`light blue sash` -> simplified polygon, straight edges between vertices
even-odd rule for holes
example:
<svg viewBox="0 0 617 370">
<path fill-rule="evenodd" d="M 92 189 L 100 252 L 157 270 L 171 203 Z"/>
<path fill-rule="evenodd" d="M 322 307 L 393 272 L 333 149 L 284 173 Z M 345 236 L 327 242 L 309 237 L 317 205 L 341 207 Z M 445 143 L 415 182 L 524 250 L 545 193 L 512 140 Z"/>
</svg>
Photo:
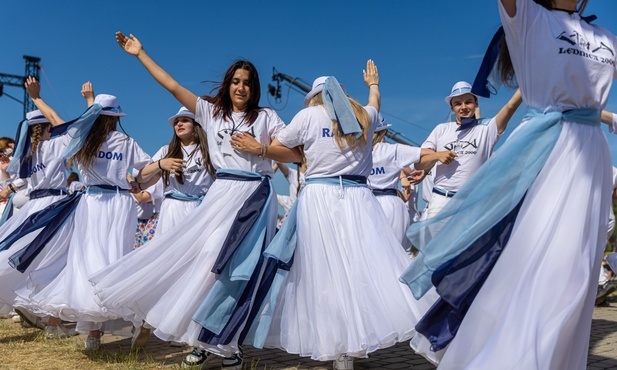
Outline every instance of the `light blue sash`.
<svg viewBox="0 0 617 370">
<path fill-rule="evenodd" d="M 165 194 L 165 198 L 168 198 L 176 200 L 189 202 L 192 201 L 198 201 L 200 204 L 201 202 L 205 196 L 205 194 L 203 194 L 199 196 L 191 194 L 180 192 L 176 190 L 172 192 L 167 194 Z"/>
<path fill-rule="evenodd" d="M 15 150 L 14 150 L 12 159 L 7 169 L 7 173 L 19 173 L 19 167 L 22 162 L 25 158 L 27 150 L 29 146 L 28 133 L 28 120 L 23 120 L 19 125 L 16 140 L 17 144 Z"/>
<path fill-rule="evenodd" d="M 346 135 L 352 133 L 358 138 L 362 135 L 362 128 L 355 115 L 351 104 L 336 78 L 331 76 L 326 79 L 322 93 L 322 99 L 326 110 L 331 120 L 336 120 L 342 133 Z"/>
<path fill-rule="evenodd" d="M 249 343 L 256 348 L 263 348 L 264 343 L 270 328 L 278 297 L 284 280 L 288 273 L 287 269 L 278 269 L 266 296 L 259 309 L 257 317 L 252 323 L 246 339 L 244 343 Z M 264 258 L 282 262 L 284 264 L 289 264 L 295 252 L 297 236 L 297 207 L 298 201 L 296 200 L 290 210 L 281 228 L 263 253 Z M 311 178 L 306 181 L 307 186 L 310 184 L 324 184 L 347 187 L 368 187 L 367 184 L 341 177 L 330 177 L 326 178 Z"/>
<path fill-rule="evenodd" d="M 420 299 L 432 286 L 431 275 L 438 267 L 459 255 L 481 235 L 485 233 L 513 209 L 520 201 L 544 166 L 558 139 L 562 128 L 561 122 L 566 121 L 600 126 L 600 110 L 593 108 L 578 109 L 565 112 L 544 112 L 530 107 L 523 121 L 530 120 L 507 140 L 505 144 L 484 164 L 480 168 L 434 218 L 413 224 L 407 231 L 407 236 L 420 252 L 414 261 L 400 277 L 400 281 L 408 285 L 416 299 Z M 438 232 L 443 228 L 445 232 Z"/>
<path fill-rule="evenodd" d="M 63 158 L 68 160 L 74 156 L 82 147 L 102 109 L 101 105 L 96 103 L 91 106 L 68 128 L 67 133 L 71 138 L 71 139 L 63 155 Z"/>
</svg>

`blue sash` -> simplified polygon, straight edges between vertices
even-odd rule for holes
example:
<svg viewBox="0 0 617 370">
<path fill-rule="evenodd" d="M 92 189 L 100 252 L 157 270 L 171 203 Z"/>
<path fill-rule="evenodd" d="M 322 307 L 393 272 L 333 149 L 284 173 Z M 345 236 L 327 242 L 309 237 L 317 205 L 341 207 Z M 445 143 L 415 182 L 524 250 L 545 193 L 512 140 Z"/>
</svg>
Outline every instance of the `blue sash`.
<svg viewBox="0 0 617 370">
<path fill-rule="evenodd" d="M 372 189 L 374 196 L 398 196 L 398 192 L 397 189 L 392 188 L 388 188 L 386 189 Z"/>
<path fill-rule="evenodd" d="M 66 195 L 69 193 L 66 189 L 37 189 L 30 192 L 29 197 L 30 200 L 37 199 L 49 196 L 53 196 Z"/>
<path fill-rule="evenodd" d="M 18 129 L 15 137 L 16 139 L 15 148 L 12 159 L 7 169 L 7 172 L 12 173 L 18 173 L 20 178 L 25 178 L 29 177 L 29 163 L 25 160 L 28 154 L 31 144 L 31 139 L 28 133 L 28 120 L 24 120 L 18 125 Z"/>
<path fill-rule="evenodd" d="M 205 196 L 205 194 L 203 194 L 198 196 L 190 194 L 177 191 L 174 190 L 172 193 L 165 194 L 165 198 L 167 198 L 182 201 L 197 201 L 201 204 L 202 201 Z"/>
<path fill-rule="evenodd" d="M 414 245 L 419 247 L 420 252 L 414 261 L 401 276 L 400 280 L 409 286 L 415 298 L 419 299 L 432 287 L 431 274 L 440 266 L 458 256 L 480 236 L 486 233 L 517 206 L 544 165 L 560 134 L 562 120 L 593 125 L 600 125 L 600 110 L 593 108 L 559 112 L 542 112 L 536 109 L 529 109 L 524 121 L 530 120 L 514 134 L 506 142 L 466 183 L 436 217 L 412 225 L 407 232 L 408 237 Z M 447 232 L 438 233 L 444 226 Z"/>
<path fill-rule="evenodd" d="M 15 194 L 11 194 L 0 217 L 0 228 L 13 214 L 13 201 Z"/>
<path fill-rule="evenodd" d="M 557 112 L 544 113 L 531 109 L 525 120 L 531 120 L 506 142 L 503 147 L 478 170 L 435 218 L 422 222 L 408 230 L 408 235 L 415 237 L 414 241 L 424 238 L 430 242 L 421 248 L 418 257 L 400 279 L 409 285 L 417 299 L 432 286 L 436 286 L 440 298 L 418 323 L 415 329 L 430 341 L 434 352 L 443 349 L 454 337 L 464 317 L 508 242 L 513 227 L 527 191 L 546 162 L 560 134 L 563 120 L 599 126 L 599 110 L 585 109 L 561 113 Z M 432 228 L 436 235 L 421 235 L 421 227 Z M 438 227 L 445 227 L 444 232 L 438 233 Z"/>
<path fill-rule="evenodd" d="M 239 338 L 239 343 L 246 343 L 258 348 L 262 348 L 270 328 L 278 297 L 284 280 L 293 263 L 297 237 L 297 200 L 289 211 L 284 223 L 263 254 L 266 259 L 266 264 L 260 284 L 255 297 L 255 301 L 244 330 Z M 306 184 L 324 184 L 348 187 L 367 187 L 366 178 L 361 176 L 345 175 L 346 176 L 323 178 L 312 178 L 307 180 Z"/>
<path fill-rule="evenodd" d="M 260 278 L 263 259 L 261 255 L 267 243 L 269 205 L 273 196 L 269 177 L 247 171 L 229 170 L 218 170 L 216 181 L 228 180 L 243 181 L 256 181 L 261 182 L 253 193 L 249 196 L 237 214 L 212 270 L 217 275 L 217 280 L 193 317 L 193 321 L 203 326 L 198 339 L 209 344 L 228 344 L 233 338 L 246 320 L 252 303 L 252 298 Z"/>
</svg>

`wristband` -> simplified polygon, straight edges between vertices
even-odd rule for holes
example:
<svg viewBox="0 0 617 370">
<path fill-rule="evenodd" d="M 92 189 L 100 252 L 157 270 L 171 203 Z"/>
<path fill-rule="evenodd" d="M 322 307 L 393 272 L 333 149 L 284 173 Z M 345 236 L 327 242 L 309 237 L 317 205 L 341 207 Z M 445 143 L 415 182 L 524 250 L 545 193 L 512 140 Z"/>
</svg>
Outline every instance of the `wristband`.
<svg viewBox="0 0 617 370">
<path fill-rule="evenodd" d="M 368 85 L 369 88 L 374 85 L 379 86 L 379 84 L 377 83 L 372 83 Z"/>
<path fill-rule="evenodd" d="M 160 170 L 164 170 L 163 169 L 161 166 L 161 160 L 160 159 L 157 161 L 158 167 Z"/>
<path fill-rule="evenodd" d="M 14 184 L 8 184 L 8 186 L 7 186 L 10 190 L 12 193 L 16 193 L 17 192 L 13 185 Z"/>
<path fill-rule="evenodd" d="M 141 183 L 137 182 L 138 186 L 139 189 L 143 191 L 144 190 L 141 186 Z"/>
</svg>

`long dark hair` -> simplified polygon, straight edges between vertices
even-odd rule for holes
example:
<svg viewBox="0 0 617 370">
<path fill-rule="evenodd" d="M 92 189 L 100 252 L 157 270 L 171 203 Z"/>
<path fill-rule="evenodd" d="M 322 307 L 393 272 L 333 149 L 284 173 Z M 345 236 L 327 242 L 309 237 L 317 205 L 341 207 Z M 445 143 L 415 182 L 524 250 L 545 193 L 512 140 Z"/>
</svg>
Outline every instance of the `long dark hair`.
<svg viewBox="0 0 617 370">
<path fill-rule="evenodd" d="M 218 92 L 213 96 L 203 96 L 203 98 L 214 105 L 213 115 L 217 117 L 221 116 L 230 120 L 233 111 L 233 107 L 230 95 L 230 86 L 232 82 L 234 74 L 239 68 L 249 72 L 249 81 L 250 95 L 245 112 L 246 116 L 245 121 L 248 125 L 252 125 L 256 120 L 261 109 L 258 104 L 260 99 L 260 85 L 258 72 L 255 67 L 251 62 L 244 60 L 237 60 L 230 66 L 226 72 L 222 82 L 212 90 Z"/>
<path fill-rule="evenodd" d="M 500 77 L 506 86 L 511 87 L 515 87 L 515 78 L 514 80 L 515 73 L 509 53 L 505 37 L 505 35 L 501 37 L 500 44 L 499 59 L 498 68 Z M 550 10 L 555 9 L 554 0 L 533 0 L 538 4 Z M 582 14 L 589 0 L 579 0 L 578 9 L 579 14 Z"/>
<path fill-rule="evenodd" d="M 191 118 L 193 125 L 193 129 L 195 134 L 196 142 L 199 147 L 204 163 L 204 167 L 209 174 L 215 179 L 215 171 L 208 154 L 208 146 L 206 134 L 201 125 Z M 168 154 L 163 158 L 176 158 L 183 159 L 183 153 L 180 138 L 176 135 L 175 130 L 173 136 L 168 146 Z M 169 185 L 170 177 L 170 172 L 163 169 L 162 176 L 165 187 Z M 178 173 L 174 176 L 180 184 L 184 184 L 184 177 L 182 173 Z"/>
<path fill-rule="evenodd" d="M 84 144 L 74 156 L 70 160 L 71 165 L 73 161 L 75 161 L 87 169 L 91 166 L 97 156 L 99 148 L 106 140 L 109 133 L 116 130 L 119 120 L 118 116 L 99 115 L 87 137 Z"/>
</svg>

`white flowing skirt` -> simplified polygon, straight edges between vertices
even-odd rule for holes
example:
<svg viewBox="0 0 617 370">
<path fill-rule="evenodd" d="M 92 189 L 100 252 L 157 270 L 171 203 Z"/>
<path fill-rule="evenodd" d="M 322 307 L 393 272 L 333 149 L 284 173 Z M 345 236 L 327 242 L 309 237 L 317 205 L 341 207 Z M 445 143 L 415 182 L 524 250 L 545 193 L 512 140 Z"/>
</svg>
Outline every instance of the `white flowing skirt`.
<svg viewBox="0 0 617 370">
<path fill-rule="evenodd" d="M 410 338 L 414 332 L 414 326 L 438 296 L 429 293 L 421 301 L 416 301 L 407 287 L 399 282 L 398 278 L 411 261 L 392 231 L 379 204 L 368 188 L 350 187 L 344 189 L 344 198 L 340 198 L 341 190 L 338 186 L 322 184 L 309 184 L 303 189 L 298 200 L 298 213 L 297 246 L 292 267 L 283 283 L 265 346 L 279 348 L 291 353 L 323 361 L 335 359 L 345 353 L 354 357 L 366 357 L 371 352 Z"/>
<path fill-rule="evenodd" d="M 200 205 L 186 216 L 191 222 L 181 222 L 170 230 L 150 241 L 147 246 L 136 250 L 119 261 L 91 277 L 100 304 L 119 317 L 133 320 L 137 326 L 143 321 L 155 328 L 154 334 L 163 340 L 182 342 L 217 353 L 228 355 L 237 351 L 237 342 L 233 341 L 228 345 L 212 346 L 197 340 L 202 326 L 192 321 L 192 317 L 216 281 L 217 275 L 211 272 L 236 215 L 246 200 L 259 185 L 258 181 L 218 180 L 214 182 Z M 276 197 L 272 197 L 269 207 L 269 234 L 267 240 L 272 239 L 276 220 Z"/>
<path fill-rule="evenodd" d="M 75 211 L 73 232 L 70 240 L 66 266 L 51 282 L 37 293 L 29 297 L 30 305 L 28 309 L 39 315 L 48 315 L 71 321 L 105 322 L 112 318 L 95 301 L 91 285 L 88 280 L 89 276 L 116 261 L 132 250 L 137 217 L 133 198 L 127 193 L 105 193 L 101 194 L 83 194 Z"/>
<path fill-rule="evenodd" d="M 187 215 L 199 205 L 199 201 L 183 201 L 170 198 L 165 198 L 162 203 L 157 226 L 155 232 L 155 237 L 159 236 L 165 232 L 171 229 L 177 224 L 186 220 Z"/>
<path fill-rule="evenodd" d="M 441 369 L 501 369 L 552 370 L 585 369 L 589 344 L 592 316 L 602 253 L 605 245 L 609 209 L 611 205 L 612 175 L 608 146 L 601 128 L 582 124 L 564 123 L 560 137 L 546 164 L 528 191 L 519 213 L 506 248 L 470 308 L 456 336 L 447 349 L 439 367 Z"/>
<path fill-rule="evenodd" d="M 386 221 L 391 227 L 397 239 L 401 244 L 401 245 L 405 247 L 409 245 L 406 235 L 406 231 L 410 224 L 411 223 L 409 211 L 404 201 L 400 197 L 391 195 L 386 195 L 382 196 L 377 196 L 376 198 L 380 205 L 386 217 Z"/>
<path fill-rule="evenodd" d="M 10 305 L 15 306 L 15 300 L 16 296 L 15 291 L 26 286 L 30 271 L 34 270 L 39 266 L 58 266 L 56 262 L 60 262 L 60 268 L 65 258 L 67 243 L 67 239 L 71 231 L 71 223 L 70 220 L 64 228 L 64 225 L 34 260 L 24 274 L 11 267 L 8 263 L 8 258 L 20 250 L 35 239 L 42 229 L 33 231 L 14 243 L 9 249 L 0 252 L 0 302 Z M 30 200 L 3 225 L 0 229 L 0 241 L 12 234 L 14 230 L 22 224 L 26 218 L 32 214 L 45 208 L 55 202 L 64 198 L 67 195 L 59 195 L 57 196 L 49 196 Z"/>
</svg>

